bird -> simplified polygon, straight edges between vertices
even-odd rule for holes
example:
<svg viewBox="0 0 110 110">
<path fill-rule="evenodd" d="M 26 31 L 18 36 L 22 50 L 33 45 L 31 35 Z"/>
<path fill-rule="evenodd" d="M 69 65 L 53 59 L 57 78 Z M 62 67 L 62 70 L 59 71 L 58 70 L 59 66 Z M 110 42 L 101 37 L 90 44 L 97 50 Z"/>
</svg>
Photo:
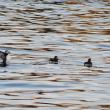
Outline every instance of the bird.
<svg viewBox="0 0 110 110">
<path fill-rule="evenodd" d="M 84 62 L 84 66 L 88 67 L 88 68 L 92 67 L 92 62 L 90 57 L 87 62 Z"/>
<path fill-rule="evenodd" d="M 0 65 L 2 66 L 6 66 L 7 58 L 8 53 L 9 55 L 9 51 L 7 50 L 5 50 L 5 52 L 0 51 L 0 59 L 2 59 L 2 61 Z"/>
<path fill-rule="evenodd" d="M 58 56 L 54 56 L 54 58 L 50 58 L 49 61 L 49 63 L 58 64 L 58 59 L 59 61 Z"/>
</svg>

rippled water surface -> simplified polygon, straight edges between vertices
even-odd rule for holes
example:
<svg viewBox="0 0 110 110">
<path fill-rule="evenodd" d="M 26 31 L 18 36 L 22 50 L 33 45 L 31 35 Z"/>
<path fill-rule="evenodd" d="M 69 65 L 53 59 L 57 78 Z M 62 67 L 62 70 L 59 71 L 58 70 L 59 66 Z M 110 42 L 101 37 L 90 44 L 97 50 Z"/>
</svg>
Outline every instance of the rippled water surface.
<svg viewBox="0 0 110 110">
<path fill-rule="evenodd" d="M 0 110 L 110 110 L 110 0 L 45 0 L 0 0 L 0 50 L 3 51 L 7 48 L 10 52 L 7 61 L 8 65 L 5 67 L 0 67 Z M 59 64 L 49 64 L 48 59 L 56 55 L 59 57 Z M 90 56 L 93 62 L 93 67 L 91 68 L 84 67 L 83 64 Z"/>
</svg>

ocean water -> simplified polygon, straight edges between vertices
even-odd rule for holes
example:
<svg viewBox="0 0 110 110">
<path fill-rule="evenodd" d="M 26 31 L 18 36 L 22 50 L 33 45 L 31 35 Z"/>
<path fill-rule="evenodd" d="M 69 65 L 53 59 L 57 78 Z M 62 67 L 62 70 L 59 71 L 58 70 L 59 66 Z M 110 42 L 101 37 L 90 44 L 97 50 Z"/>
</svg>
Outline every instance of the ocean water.
<svg viewBox="0 0 110 110">
<path fill-rule="evenodd" d="M 10 50 L 10 54 L 7 56 L 7 67 L 0 67 L 0 110 L 110 110 L 110 0 L 0 0 L 0 51 Z M 91 58 L 93 63 L 93 67 L 91 68 L 84 67 L 83 64 L 89 58 Z M 49 64 L 49 58 L 53 57 L 58 56 L 59 60 L 59 64 Z"/>
</svg>

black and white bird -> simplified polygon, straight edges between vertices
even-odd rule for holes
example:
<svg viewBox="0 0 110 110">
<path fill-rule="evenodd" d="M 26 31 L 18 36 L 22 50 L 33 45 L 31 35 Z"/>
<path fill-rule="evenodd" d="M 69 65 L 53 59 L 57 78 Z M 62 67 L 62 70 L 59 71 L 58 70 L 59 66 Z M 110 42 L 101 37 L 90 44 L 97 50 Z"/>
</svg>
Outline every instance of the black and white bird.
<svg viewBox="0 0 110 110">
<path fill-rule="evenodd" d="M 58 60 L 59 60 L 57 56 L 54 56 L 54 58 L 50 58 L 49 61 L 49 63 L 58 64 Z"/>
<path fill-rule="evenodd" d="M 89 68 L 92 67 L 92 62 L 90 57 L 87 62 L 84 62 L 84 66 L 89 67 Z"/>
<path fill-rule="evenodd" d="M 6 49 L 5 52 L 0 51 L 0 59 L 2 60 L 0 65 L 2 66 L 6 66 L 7 62 L 6 64 L 7 60 L 7 56 L 9 53 L 8 49 L 7 51 Z"/>
</svg>

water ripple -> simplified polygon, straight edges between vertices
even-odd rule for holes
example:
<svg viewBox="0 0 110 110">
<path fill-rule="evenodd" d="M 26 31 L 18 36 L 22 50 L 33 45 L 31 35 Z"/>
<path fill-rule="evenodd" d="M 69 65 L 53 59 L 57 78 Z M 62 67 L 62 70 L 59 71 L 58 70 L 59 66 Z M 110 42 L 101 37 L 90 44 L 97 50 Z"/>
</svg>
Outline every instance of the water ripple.
<svg viewBox="0 0 110 110">
<path fill-rule="evenodd" d="M 110 77 L 109 73 L 110 73 L 110 36 L 110 5 L 109 0 L 43 0 L 32 0 L 28 1 L 24 0 L 1 0 L 0 3 L 0 44 L 0 50 L 2 51 L 7 50 L 11 51 L 7 58 L 7 67 L 0 67 L 0 108 L 3 110 L 36 110 L 34 109 L 41 110 L 47 109 L 50 110 L 88 110 L 110 110 L 110 103 L 110 91 L 109 89 L 110 85 L 109 81 Z M 83 64 L 90 56 L 93 63 L 93 67 L 91 68 L 84 67 Z M 58 55 L 59 59 L 59 64 L 49 64 L 49 58 L 53 57 Z"/>
</svg>

